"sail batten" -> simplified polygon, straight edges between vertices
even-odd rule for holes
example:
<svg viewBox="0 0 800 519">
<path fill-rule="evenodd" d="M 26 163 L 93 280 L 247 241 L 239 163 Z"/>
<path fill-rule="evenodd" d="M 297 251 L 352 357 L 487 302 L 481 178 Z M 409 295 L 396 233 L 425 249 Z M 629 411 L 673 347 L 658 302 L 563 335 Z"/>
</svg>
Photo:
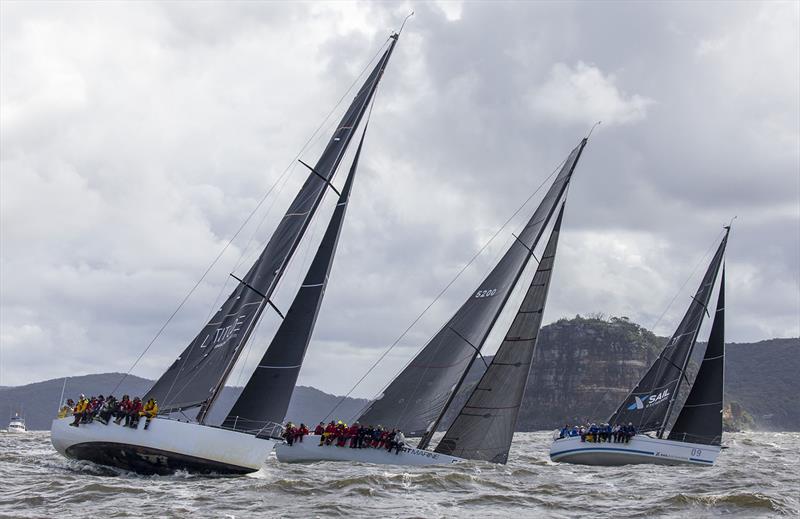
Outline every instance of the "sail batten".
<svg viewBox="0 0 800 519">
<path fill-rule="evenodd" d="M 695 294 L 691 298 L 691 302 L 680 324 L 659 356 L 634 389 L 622 403 L 608 421 L 613 425 L 626 425 L 631 422 L 640 432 L 657 431 L 660 438 L 668 423 L 681 386 L 681 381 L 686 380 L 685 371 L 703 321 L 716 278 L 722 263 L 728 236 L 727 231 L 713 257 Z"/>
<path fill-rule="evenodd" d="M 584 138 L 569 154 L 553 183 L 521 232 L 512 243 L 508 250 L 468 299 L 413 360 L 385 389 L 381 398 L 372 402 L 358 420 L 362 424 L 382 425 L 402 429 L 407 436 L 426 436 L 419 445 L 424 448 L 437 423 L 458 389 L 505 305 L 530 258 L 531 254 L 564 193 L 586 142 Z M 428 366 L 443 366 L 449 369 L 430 370 Z"/>
<path fill-rule="evenodd" d="M 208 411 L 220 391 L 268 303 L 270 297 L 307 229 L 342 159 L 354 133 L 348 129 L 357 127 L 365 113 L 397 41 L 394 37 L 353 100 L 317 162 L 258 258 L 216 313 L 147 393 L 146 398 L 155 398 L 163 412 L 168 412 L 202 406 L 197 420 L 203 422 Z"/>
<path fill-rule="evenodd" d="M 472 393 L 436 448 L 436 452 L 463 458 L 505 463 L 507 458 L 528 379 L 545 306 L 557 248 L 564 208 L 562 204 L 538 267 L 512 323 L 497 352 Z M 521 341 L 522 336 L 531 338 Z"/>
</svg>

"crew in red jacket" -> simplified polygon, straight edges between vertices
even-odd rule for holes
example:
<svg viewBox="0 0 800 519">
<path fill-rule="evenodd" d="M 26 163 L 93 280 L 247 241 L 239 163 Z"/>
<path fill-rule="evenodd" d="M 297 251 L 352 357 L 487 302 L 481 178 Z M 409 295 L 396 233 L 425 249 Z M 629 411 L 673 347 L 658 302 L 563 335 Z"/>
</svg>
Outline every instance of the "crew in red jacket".
<svg viewBox="0 0 800 519">
<path fill-rule="evenodd" d="M 336 424 L 332 420 L 325 428 L 324 434 L 323 436 L 325 445 L 330 445 L 334 439 L 336 434 Z M 321 442 L 322 444 L 322 439 Z"/>
<path fill-rule="evenodd" d="M 348 429 L 344 423 L 340 420 L 337 425 L 336 428 L 337 443 L 337 447 L 344 447 L 346 443 L 347 437 Z"/>
<path fill-rule="evenodd" d="M 309 434 L 309 430 L 305 424 L 301 423 L 299 427 L 295 430 L 295 441 L 303 442 L 303 436 L 307 435 Z"/>
<path fill-rule="evenodd" d="M 358 422 L 356 422 L 349 428 L 348 433 L 348 437 L 350 440 L 350 448 L 357 448 L 359 431 L 360 428 Z"/>
<path fill-rule="evenodd" d="M 135 397 L 133 401 L 130 406 L 130 410 L 126 419 L 126 424 L 132 428 L 136 428 L 138 425 L 140 414 L 138 413 L 143 410 L 143 405 L 139 397 Z"/>
<path fill-rule="evenodd" d="M 325 426 L 323 422 L 320 422 L 316 427 L 314 431 L 314 434 L 320 436 L 324 435 L 325 430 Z"/>
</svg>

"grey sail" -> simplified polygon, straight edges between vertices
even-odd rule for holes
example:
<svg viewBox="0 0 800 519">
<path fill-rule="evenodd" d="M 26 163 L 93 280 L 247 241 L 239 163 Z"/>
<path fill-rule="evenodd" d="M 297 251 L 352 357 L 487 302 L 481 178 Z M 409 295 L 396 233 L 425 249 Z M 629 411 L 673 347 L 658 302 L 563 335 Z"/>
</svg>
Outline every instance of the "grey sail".
<svg viewBox="0 0 800 519">
<path fill-rule="evenodd" d="M 257 260 L 210 321 L 151 388 L 145 398 L 157 398 L 161 411 L 168 412 L 202 406 L 197 419 L 202 423 L 263 311 L 270 303 L 269 299 L 276 285 L 305 232 L 370 102 L 396 43 L 394 36 L 389 46 L 359 91 L 335 130 L 321 156 L 293 201 Z"/>
<path fill-rule="evenodd" d="M 242 430 L 258 430 L 269 422 L 283 422 L 294 387 L 314 329 L 337 247 L 364 139 L 362 134 L 353 162 L 327 228 L 300 288 L 271 343 L 225 420 L 222 426 Z"/>
<path fill-rule="evenodd" d="M 564 208 L 562 205 L 538 267 L 521 305 L 500 347 L 464 406 L 436 448 L 436 452 L 467 459 L 473 459 L 499 463 L 506 463 L 527 381 L 529 377 L 531 365 L 543 316 L 553 267 Z"/>
<path fill-rule="evenodd" d="M 612 425 L 632 423 L 640 432 L 657 431 L 660 438 L 667 423 L 682 380 L 687 382 L 685 372 L 687 363 L 695 343 L 707 309 L 708 304 L 723 257 L 728 237 L 726 233 L 719 246 L 687 311 L 677 329 L 655 362 L 609 420 Z"/>
<path fill-rule="evenodd" d="M 381 425 L 402 429 L 408 436 L 420 436 L 434 430 L 444 408 L 449 404 L 509 297 L 543 231 L 568 185 L 572 174 L 586 143 L 584 138 L 570 153 L 555 180 L 525 227 L 498 263 L 469 298 L 411 362 L 386 388 L 381 397 L 374 401 L 358 419 L 363 424 Z"/>
<path fill-rule="evenodd" d="M 724 329 L 724 311 L 725 271 L 723 266 L 721 281 L 716 309 L 707 347 L 699 370 L 686 401 L 668 437 L 671 440 L 720 446 L 722 435 L 723 392 L 725 344 Z"/>
</svg>

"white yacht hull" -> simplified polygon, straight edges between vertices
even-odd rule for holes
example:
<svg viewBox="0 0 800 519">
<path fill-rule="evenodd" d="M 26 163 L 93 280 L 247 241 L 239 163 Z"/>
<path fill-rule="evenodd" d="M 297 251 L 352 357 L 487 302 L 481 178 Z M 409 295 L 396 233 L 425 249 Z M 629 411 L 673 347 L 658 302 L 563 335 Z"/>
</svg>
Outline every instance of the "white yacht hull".
<svg viewBox="0 0 800 519">
<path fill-rule="evenodd" d="M 148 429 L 144 429 L 145 419 L 141 420 L 137 429 L 114 424 L 104 425 L 97 421 L 75 427 L 69 425 L 74 418 L 53 419 L 51 430 L 51 442 L 57 451 L 67 457 L 113 466 L 145 474 L 168 474 L 178 470 L 206 473 L 239 474 L 254 472 L 260 469 L 274 445 L 274 440 L 257 438 L 253 435 L 197 424 L 157 418 L 153 419 Z"/>
<path fill-rule="evenodd" d="M 551 461 L 589 465 L 615 466 L 630 464 L 661 464 L 672 465 L 685 464 L 710 466 L 714 463 L 721 449 L 720 446 L 682 442 L 655 438 L 644 435 L 636 435 L 627 443 L 600 442 L 602 443 L 582 442 L 580 437 L 568 437 L 554 440 L 550 452 Z"/>
<path fill-rule="evenodd" d="M 305 436 L 304 442 L 296 442 L 291 446 L 285 443 L 278 443 L 275 448 L 277 459 L 282 462 L 291 463 L 301 463 L 325 461 L 344 461 L 391 465 L 417 466 L 449 464 L 460 462 L 464 459 L 429 451 L 408 447 L 401 448 L 400 453 L 389 452 L 384 449 L 368 448 L 356 449 L 348 447 L 338 447 L 334 445 L 319 446 L 319 436 L 315 435 Z"/>
</svg>

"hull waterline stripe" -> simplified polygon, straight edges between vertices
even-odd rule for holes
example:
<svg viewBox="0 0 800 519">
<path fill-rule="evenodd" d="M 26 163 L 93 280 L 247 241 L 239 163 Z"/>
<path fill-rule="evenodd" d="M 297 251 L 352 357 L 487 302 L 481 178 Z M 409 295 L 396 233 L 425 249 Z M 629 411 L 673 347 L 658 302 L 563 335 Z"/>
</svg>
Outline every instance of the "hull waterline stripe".
<svg viewBox="0 0 800 519">
<path fill-rule="evenodd" d="M 551 458 L 558 457 L 569 453 L 576 452 L 588 452 L 611 451 L 638 454 L 644 454 L 652 456 L 655 456 L 655 453 L 651 451 L 646 451 L 630 449 L 606 448 L 601 448 L 597 447 L 599 448 L 573 449 L 567 450 L 556 453 L 551 454 Z"/>
</svg>

